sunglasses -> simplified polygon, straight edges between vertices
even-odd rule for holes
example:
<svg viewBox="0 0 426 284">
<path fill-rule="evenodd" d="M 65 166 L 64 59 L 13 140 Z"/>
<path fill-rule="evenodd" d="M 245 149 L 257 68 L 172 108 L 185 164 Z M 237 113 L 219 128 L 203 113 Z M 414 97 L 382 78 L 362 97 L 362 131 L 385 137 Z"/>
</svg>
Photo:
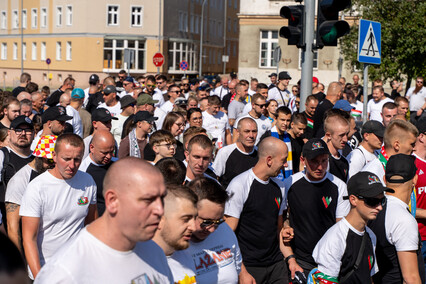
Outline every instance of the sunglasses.
<svg viewBox="0 0 426 284">
<path fill-rule="evenodd" d="M 259 104 L 255 103 L 255 105 L 261 108 L 266 108 L 266 104 Z"/>
<path fill-rule="evenodd" d="M 189 84 L 187 83 L 181 85 L 185 86 L 189 86 Z"/>
<path fill-rule="evenodd" d="M 157 85 L 153 84 L 155 85 L 148 84 L 145 86 L 150 87 L 155 87 Z"/>
<path fill-rule="evenodd" d="M 357 196 L 360 200 L 364 200 L 364 202 L 367 206 L 372 207 L 376 207 L 380 205 L 383 206 L 386 204 L 386 197 L 380 198 L 369 197 Z"/>
<path fill-rule="evenodd" d="M 23 133 L 25 134 L 29 134 L 33 133 L 33 129 L 23 129 L 18 128 L 14 129 L 15 133 L 19 135 Z"/>
<path fill-rule="evenodd" d="M 200 227 L 204 229 L 212 226 L 216 226 L 216 227 L 223 223 L 224 222 L 226 221 L 223 219 L 214 220 L 210 219 L 204 220 L 206 219 L 202 219 L 202 221 L 200 225 Z"/>
</svg>

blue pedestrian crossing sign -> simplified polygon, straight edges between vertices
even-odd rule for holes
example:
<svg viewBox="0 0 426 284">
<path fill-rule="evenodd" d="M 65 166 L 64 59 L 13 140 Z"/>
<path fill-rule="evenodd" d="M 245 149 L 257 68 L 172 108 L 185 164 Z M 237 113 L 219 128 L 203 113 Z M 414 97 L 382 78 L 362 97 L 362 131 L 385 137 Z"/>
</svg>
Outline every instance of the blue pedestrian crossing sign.
<svg viewBox="0 0 426 284">
<path fill-rule="evenodd" d="M 375 64 L 381 64 L 381 23 L 372 21 L 366 20 L 361 19 L 359 26 L 358 49 L 358 61 L 362 63 Z"/>
</svg>

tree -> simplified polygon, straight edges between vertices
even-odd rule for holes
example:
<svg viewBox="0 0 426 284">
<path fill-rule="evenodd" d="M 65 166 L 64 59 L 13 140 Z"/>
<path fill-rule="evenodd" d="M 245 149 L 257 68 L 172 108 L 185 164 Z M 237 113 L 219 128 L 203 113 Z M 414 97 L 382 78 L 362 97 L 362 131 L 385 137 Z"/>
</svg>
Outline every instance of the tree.
<svg viewBox="0 0 426 284">
<path fill-rule="evenodd" d="M 357 13 L 355 24 L 351 28 L 351 33 L 340 39 L 341 51 L 350 69 L 354 66 L 360 69 L 363 68 L 361 64 L 357 62 L 357 47 L 359 18 L 363 18 L 381 23 L 381 65 L 370 65 L 369 72 L 369 77 L 372 81 L 377 78 L 388 79 L 398 79 L 407 78 L 407 89 L 410 87 L 411 81 L 415 76 L 426 76 L 426 39 L 425 35 L 426 31 L 425 25 L 426 13 L 426 1 L 422 0 L 352 0 L 352 8 L 356 7 Z"/>
</svg>

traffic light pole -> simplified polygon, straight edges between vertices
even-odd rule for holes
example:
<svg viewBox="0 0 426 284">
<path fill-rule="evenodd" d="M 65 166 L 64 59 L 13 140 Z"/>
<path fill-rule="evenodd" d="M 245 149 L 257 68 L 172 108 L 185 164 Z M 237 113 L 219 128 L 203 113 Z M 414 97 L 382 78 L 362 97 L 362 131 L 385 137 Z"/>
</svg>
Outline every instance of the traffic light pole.
<svg viewBox="0 0 426 284">
<path fill-rule="evenodd" d="M 312 88 L 313 66 L 313 47 L 314 41 L 315 7 L 315 0 L 304 0 L 305 5 L 304 26 L 305 45 L 302 49 L 302 71 L 300 97 L 300 112 L 303 112 L 305 109 L 305 102 L 307 97 L 312 94 Z"/>
<path fill-rule="evenodd" d="M 367 107 L 368 101 L 368 70 L 369 64 L 365 63 L 364 62 L 363 79 L 364 80 L 363 87 L 363 123 L 365 123 L 368 119 Z"/>
</svg>

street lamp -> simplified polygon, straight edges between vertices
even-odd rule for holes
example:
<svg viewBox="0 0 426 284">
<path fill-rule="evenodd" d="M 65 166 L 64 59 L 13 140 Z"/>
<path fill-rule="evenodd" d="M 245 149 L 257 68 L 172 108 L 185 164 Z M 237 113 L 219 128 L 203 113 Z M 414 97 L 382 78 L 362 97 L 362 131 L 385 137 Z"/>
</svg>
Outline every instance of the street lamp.
<svg viewBox="0 0 426 284">
<path fill-rule="evenodd" d="M 204 6 L 206 2 L 206 0 L 203 0 L 201 14 L 201 27 L 200 40 L 200 44 L 199 61 L 199 75 L 200 79 L 202 75 L 202 62 L 203 44 L 203 40 L 204 22 Z"/>
</svg>

